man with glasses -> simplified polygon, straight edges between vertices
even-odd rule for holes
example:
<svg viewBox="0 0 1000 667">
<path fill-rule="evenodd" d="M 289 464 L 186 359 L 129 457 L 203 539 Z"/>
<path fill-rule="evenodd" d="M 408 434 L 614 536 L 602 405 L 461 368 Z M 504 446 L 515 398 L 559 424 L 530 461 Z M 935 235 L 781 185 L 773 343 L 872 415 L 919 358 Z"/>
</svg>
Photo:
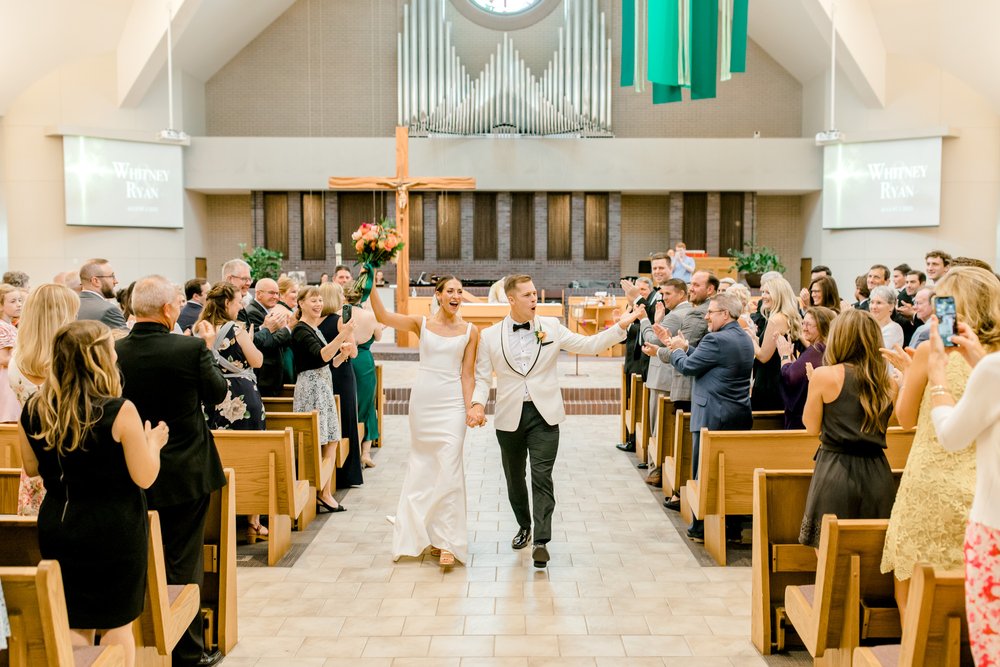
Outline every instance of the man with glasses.
<svg viewBox="0 0 1000 667">
<path fill-rule="evenodd" d="M 118 283 L 114 270 L 107 259 L 93 258 L 84 263 L 79 272 L 81 286 L 80 299 L 80 307 L 77 320 L 98 320 L 113 329 L 127 329 L 126 321 L 120 308 L 113 300 L 115 296 L 115 287 Z"/>
<path fill-rule="evenodd" d="M 281 394 L 283 383 L 282 352 L 291 343 L 291 332 L 286 319 L 285 325 L 271 332 L 271 340 L 259 347 L 264 357 L 262 365 L 254 371 L 257 378 L 258 388 L 262 396 L 275 397 Z M 268 333 L 267 322 L 278 303 L 280 294 L 277 282 L 267 277 L 257 281 L 254 297 L 245 308 L 249 321 L 258 331 L 262 330 Z M 288 318 L 290 314 L 282 307 L 279 313 Z"/>
<path fill-rule="evenodd" d="M 281 345 L 286 344 L 291 332 L 285 328 L 288 322 L 288 311 L 283 308 L 274 308 L 278 300 L 276 293 L 271 307 L 260 305 L 259 312 L 265 314 L 261 318 L 251 317 L 247 307 L 241 308 L 237 319 L 250 330 L 251 325 L 255 325 L 253 336 L 254 345 L 264 354 L 265 359 L 276 352 L 280 354 Z M 222 279 L 241 291 L 245 305 L 252 279 L 249 265 L 241 259 L 232 259 L 224 264 L 222 270 Z M 265 387 L 258 386 L 262 396 L 274 396 L 278 393 L 265 393 Z M 280 382 L 276 390 L 269 385 L 268 392 L 280 390 Z M 275 291 L 277 290 L 276 283 L 271 279 Z M 262 279 L 259 283 L 258 288 L 266 279 Z M 266 300 L 271 301 L 270 294 Z"/>
<path fill-rule="evenodd" d="M 738 319 L 742 311 L 742 302 L 734 295 L 722 294 L 711 298 L 704 316 L 709 331 L 692 351 L 683 333 L 669 339 L 670 361 L 676 372 L 694 378 L 690 427 L 692 435 L 692 479 L 699 479 L 697 466 L 700 447 L 700 433 L 702 426 L 712 430 L 740 430 L 752 428 L 752 414 L 750 400 L 750 381 L 754 358 L 754 348 L 751 339 L 739 326 Z M 688 537 L 696 541 L 703 541 L 704 531 L 702 521 L 696 520 L 688 531 Z M 654 325 L 658 335 L 665 334 L 661 325 Z"/>
</svg>

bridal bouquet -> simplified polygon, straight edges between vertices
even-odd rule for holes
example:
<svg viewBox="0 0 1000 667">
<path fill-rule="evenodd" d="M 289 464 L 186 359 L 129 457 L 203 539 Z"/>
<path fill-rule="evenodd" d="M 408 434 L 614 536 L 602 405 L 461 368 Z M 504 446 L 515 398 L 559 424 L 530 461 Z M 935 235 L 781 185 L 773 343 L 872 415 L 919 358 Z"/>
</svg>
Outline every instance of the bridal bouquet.
<svg viewBox="0 0 1000 667">
<path fill-rule="evenodd" d="M 395 261 L 397 255 L 404 245 L 402 238 L 388 218 L 384 218 L 379 224 L 363 223 L 352 235 L 358 256 L 358 263 L 362 265 L 362 270 L 354 285 L 355 290 L 360 291 L 362 295 L 361 302 L 365 301 L 370 294 L 374 280 L 375 270 L 390 261 Z"/>
</svg>

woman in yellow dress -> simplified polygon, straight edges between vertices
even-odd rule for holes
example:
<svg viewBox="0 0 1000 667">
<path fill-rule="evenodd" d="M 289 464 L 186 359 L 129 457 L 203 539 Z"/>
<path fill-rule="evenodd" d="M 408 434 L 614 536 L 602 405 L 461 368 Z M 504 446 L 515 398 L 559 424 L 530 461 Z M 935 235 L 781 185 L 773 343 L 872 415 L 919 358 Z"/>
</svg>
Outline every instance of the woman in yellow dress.
<svg viewBox="0 0 1000 667">
<path fill-rule="evenodd" d="M 894 572 L 896 598 L 902 618 L 907 603 L 910 579 L 916 562 L 926 562 L 940 569 L 960 569 L 964 567 L 964 533 L 973 499 L 976 481 L 976 461 L 974 447 L 949 453 L 939 444 L 931 418 L 930 390 L 927 386 L 927 368 L 931 345 L 920 345 L 912 359 L 898 346 L 893 350 L 883 349 L 883 354 L 890 363 L 905 374 L 895 404 L 897 419 L 904 428 L 917 428 L 890 518 L 881 567 L 883 573 Z M 1000 304 L 994 299 L 999 281 L 992 273 L 976 267 L 955 267 L 935 285 L 935 297 L 954 296 L 958 318 L 973 329 L 986 349 L 991 352 L 1000 349 Z M 950 354 L 946 369 L 948 391 L 958 400 L 964 391 L 971 369 L 961 354 Z"/>
</svg>

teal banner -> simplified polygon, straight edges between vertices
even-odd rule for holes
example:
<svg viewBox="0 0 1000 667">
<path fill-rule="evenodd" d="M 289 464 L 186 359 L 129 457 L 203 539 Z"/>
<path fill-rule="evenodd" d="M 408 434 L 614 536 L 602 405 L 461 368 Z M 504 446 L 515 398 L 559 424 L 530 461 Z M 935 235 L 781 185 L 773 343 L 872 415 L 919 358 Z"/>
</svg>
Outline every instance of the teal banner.
<svg viewBox="0 0 1000 667">
<path fill-rule="evenodd" d="M 731 72 L 746 72 L 746 62 L 748 19 L 748 0 L 734 0 L 732 30 L 731 57 Z"/>
<path fill-rule="evenodd" d="M 682 101 L 682 91 L 681 87 L 654 83 L 652 87 L 653 89 L 652 96 L 653 100 L 653 104 L 659 104 L 677 102 Z"/>
<path fill-rule="evenodd" d="M 621 73 L 620 86 L 625 87 L 634 85 L 635 69 L 635 22 L 636 0 L 622 0 L 621 62 Z"/>
<path fill-rule="evenodd" d="M 718 3 L 712 0 L 694 0 L 691 4 L 691 99 L 703 99 L 716 97 L 718 49 L 718 24 L 719 20 Z"/>
<path fill-rule="evenodd" d="M 649 0 L 647 20 L 648 77 L 651 82 L 672 86 L 679 86 L 678 73 L 679 69 L 678 54 L 678 2 L 688 0 Z"/>
</svg>

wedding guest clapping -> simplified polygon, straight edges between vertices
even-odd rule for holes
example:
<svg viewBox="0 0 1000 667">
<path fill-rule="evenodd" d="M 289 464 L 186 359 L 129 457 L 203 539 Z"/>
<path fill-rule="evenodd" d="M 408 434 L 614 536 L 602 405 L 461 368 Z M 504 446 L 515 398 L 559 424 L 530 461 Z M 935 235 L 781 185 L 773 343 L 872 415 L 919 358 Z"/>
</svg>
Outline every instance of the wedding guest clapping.
<svg viewBox="0 0 1000 667">
<path fill-rule="evenodd" d="M 798 311 L 798 302 L 789 282 L 782 277 L 778 276 L 763 283 L 761 289 L 761 311 L 764 321 L 753 341 L 755 358 L 753 384 L 751 399 L 753 410 L 779 410 L 785 408 L 780 391 L 780 360 L 775 343 L 776 336 L 788 336 L 793 343 L 797 343 L 801 335 L 801 317 Z"/>
<path fill-rule="evenodd" d="M 11 356 L 16 345 L 18 331 L 13 322 L 20 318 L 23 301 L 23 293 L 21 289 L 3 282 L 0 286 L 0 422 L 13 422 L 17 420 L 21 412 L 21 408 L 10 384 L 8 370 Z"/>
<path fill-rule="evenodd" d="M 781 381 L 780 390 L 785 406 L 785 429 L 803 429 L 802 414 L 805 406 L 808 388 L 808 377 L 812 369 L 822 366 L 826 343 L 832 321 L 837 315 L 833 310 L 823 307 L 810 307 L 803 316 L 801 341 L 805 348 L 801 354 L 795 355 L 795 345 L 787 337 L 779 336 L 775 341 L 780 358 L 781 368 Z"/>
</svg>

